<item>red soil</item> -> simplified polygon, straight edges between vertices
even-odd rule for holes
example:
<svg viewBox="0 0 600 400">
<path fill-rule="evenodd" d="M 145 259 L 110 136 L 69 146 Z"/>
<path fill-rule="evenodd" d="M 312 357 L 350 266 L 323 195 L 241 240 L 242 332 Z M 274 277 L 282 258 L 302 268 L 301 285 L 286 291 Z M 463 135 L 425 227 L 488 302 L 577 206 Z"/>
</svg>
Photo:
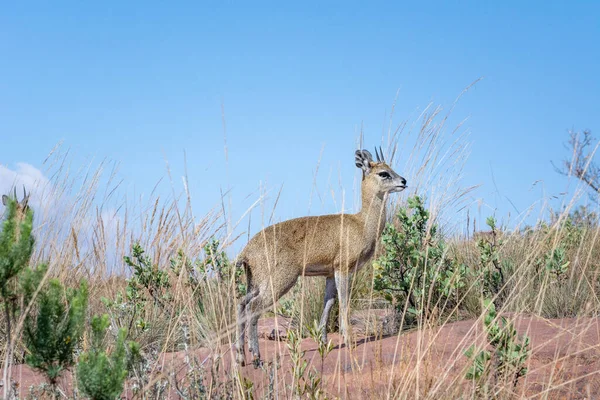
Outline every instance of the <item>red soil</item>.
<svg viewBox="0 0 600 400">
<path fill-rule="evenodd" d="M 462 393 L 472 392 L 471 383 L 463 378 L 469 360 L 462 354 L 472 343 L 482 343 L 482 322 L 462 321 L 448 324 L 440 328 L 434 327 L 381 338 L 361 338 L 352 351 L 336 346 L 322 364 L 313 339 L 303 339 L 302 344 L 306 359 L 317 371 L 321 372 L 325 390 L 328 394 L 345 398 L 359 398 L 400 397 L 455 398 Z M 514 322 L 518 332 L 529 336 L 532 353 L 527 363 L 528 373 L 514 390 L 515 398 L 547 398 L 600 399 L 600 318 L 546 320 L 535 317 L 518 316 Z M 285 320 L 265 319 L 260 322 L 261 352 L 266 365 L 256 370 L 252 365 L 241 368 L 241 375 L 253 381 L 257 399 L 269 388 L 269 363 L 280 357 L 274 385 L 283 398 L 291 398 L 287 385 L 291 382 L 291 365 L 286 341 L 272 340 L 276 322 L 283 335 Z M 219 364 L 219 376 L 225 378 L 227 372 L 232 370 L 233 352 L 224 346 L 218 356 L 205 348 L 193 352 L 200 361 L 205 361 L 204 367 L 208 372 L 216 359 Z M 185 374 L 184 352 L 164 354 L 155 373 L 167 376 L 173 370 L 178 377 Z M 25 366 L 14 366 L 13 379 L 18 382 L 21 396 L 26 395 L 29 386 L 41 382 L 42 377 Z M 66 375 L 62 383 L 63 392 L 71 393 L 71 376 Z M 340 340 L 339 335 L 331 334 L 330 339 L 337 344 Z M 169 398 L 179 398 L 173 391 Z"/>
</svg>

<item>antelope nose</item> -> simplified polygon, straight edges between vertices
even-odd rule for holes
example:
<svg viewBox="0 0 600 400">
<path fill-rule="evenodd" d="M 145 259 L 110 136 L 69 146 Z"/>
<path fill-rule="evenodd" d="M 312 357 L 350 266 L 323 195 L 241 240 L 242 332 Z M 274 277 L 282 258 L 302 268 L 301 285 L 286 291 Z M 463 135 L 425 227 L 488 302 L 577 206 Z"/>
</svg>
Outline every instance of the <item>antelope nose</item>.
<svg viewBox="0 0 600 400">
<path fill-rule="evenodd" d="M 407 182 L 405 178 L 401 177 L 401 180 L 400 178 L 402 185 L 406 185 L 406 181 Z"/>
</svg>

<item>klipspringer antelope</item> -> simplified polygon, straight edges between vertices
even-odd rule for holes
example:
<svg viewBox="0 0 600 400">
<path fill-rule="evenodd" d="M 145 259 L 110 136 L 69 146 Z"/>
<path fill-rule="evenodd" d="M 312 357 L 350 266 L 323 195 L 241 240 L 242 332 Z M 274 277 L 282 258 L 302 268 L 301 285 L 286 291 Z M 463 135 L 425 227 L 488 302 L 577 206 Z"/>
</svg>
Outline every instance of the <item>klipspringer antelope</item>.
<svg viewBox="0 0 600 400">
<path fill-rule="evenodd" d="M 381 149 L 376 150 L 376 162 L 368 150 L 356 150 L 355 155 L 355 165 L 362 170 L 361 194 L 363 207 L 357 214 L 338 214 L 297 218 L 272 225 L 253 236 L 238 257 L 237 265 L 244 268 L 247 279 L 247 293 L 238 304 L 237 319 L 236 361 L 241 365 L 245 364 L 244 341 L 246 324 L 249 320 L 249 347 L 256 365 L 260 363 L 257 323 L 261 312 L 273 304 L 293 287 L 299 276 L 326 276 L 326 286 L 323 311 L 319 326 L 323 342 L 327 341 L 326 324 L 337 293 L 340 307 L 340 330 L 346 345 L 350 345 L 351 335 L 348 319 L 349 287 L 351 274 L 357 271 L 369 261 L 374 253 L 377 241 L 385 225 L 387 194 L 403 191 L 406 187 L 406 180 L 395 172 L 385 161 Z"/>
</svg>

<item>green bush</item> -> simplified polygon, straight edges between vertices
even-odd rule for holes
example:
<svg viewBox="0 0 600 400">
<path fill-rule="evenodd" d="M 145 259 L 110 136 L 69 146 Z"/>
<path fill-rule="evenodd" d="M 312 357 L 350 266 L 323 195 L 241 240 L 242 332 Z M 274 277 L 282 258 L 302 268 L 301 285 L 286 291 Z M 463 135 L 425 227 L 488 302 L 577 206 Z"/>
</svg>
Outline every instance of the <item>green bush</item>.
<svg viewBox="0 0 600 400">
<path fill-rule="evenodd" d="M 305 351 L 301 349 L 301 336 L 296 330 L 287 330 L 287 343 L 292 371 L 292 377 L 291 392 L 294 398 L 305 398 L 313 400 L 319 399 L 324 397 L 321 380 L 315 368 L 313 367 L 309 369 L 309 364 L 305 357 Z M 334 346 L 325 345 L 324 350 L 328 353 Z M 320 332 L 316 334 L 320 341 Z M 323 358 L 327 355 L 323 353 Z"/>
<path fill-rule="evenodd" d="M 177 288 L 179 294 L 187 300 L 191 299 L 196 308 L 196 316 L 201 327 L 198 333 L 201 338 L 209 338 L 215 331 L 224 329 L 235 317 L 236 298 L 230 295 L 234 289 L 238 296 L 246 292 L 245 285 L 241 283 L 243 271 L 230 262 L 225 252 L 220 249 L 219 241 L 213 238 L 204 245 L 204 258 L 192 258 L 180 250 L 171 258 L 167 268 L 154 264 L 139 243 L 133 244 L 131 256 L 124 257 L 125 264 L 131 268 L 132 275 L 128 280 L 124 291 L 120 292 L 113 298 L 101 298 L 116 326 L 127 328 L 128 337 L 156 349 L 159 342 L 164 339 L 162 326 L 173 317 L 180 315 L 184 310 L 181 302 L 174 297 L 174 288 Z M 182 337 L 178 333 L 171 338 L 170 346 L 181 343 Z M 221 296 L 224 301 L 209 301 L 210 296 Z M 222 315 L 227 315 L 228 323 L 222 319 Z"/>
<path fill-rule="evenodd" d="M 84 331 L 88 297 L 88 290 L 86 281 L 81 283 L 79 289 L 69 289 L 65 290 L 57 279 L 51 279 L 48 284 L 41 288 L 36 300 L 36 308 L 25 318 L 24 339 L 28 354 L 25 359 L 27 364 L 45 374 L 50 384 L 54 386 L 63 371 L 73 366 L 74 356 L 74 351 L 80 342 Z M 30 274 L 30 276 L 40 275 L 41 271 Z"/>
<path fill-rule="evenodd" d="M 22 205 L 15 200 L 4 196 L 2 200 L 6 202 L 7 211 L 6 218 L 2 226 L 2 230 L 0 233 L 0 295 L 4 303 L 16 297 L 16 294 L 11 283 L 28 264 L 33 250 L 34 243 L 34 239 L 32 235 L 33 211 L 28 207 Z"/>
<path fill-rule="evenodd" d="M 102 302 L 110 310 L 116 321 L 118 326 L 127 327 L 128 334 L 132 334 L 136 337 L 149 328 L 145 313 L 148 304 L 170 315 L 172 308 L 171 302 L 172 296 L 170 292 L 171 286 L 168 273 L 152 263 L 139 243 L 135 243 L 132 247 L 132 256 L 124 256 L 124 262 L 132 269 L 133 275 L 128 279 L 124 294 L 118 293 L 115 299 L 102 298 Z"/>
<path fill-rule="evenodd" d="M 546 270 L 551 276 L 553 280 L 559 283 L 563 282 L 567 277 L 568 268 L 570 263 L 567 258 L 566 250 L 561 246 L 560 246 L 551 250 L 546 254 L 544 258 L 544 262 Z"/>
<path fill-rule="evenodd" d="M 169 278 L 168 273 L 152 263 L 151 259 L 147 256 L 139 243 L 137 243 L 132 246 L 133 257 L 125 256 L 124 261 L 133 271 L 133 276 L 128 280 L 127 291 L 127 298 L 137 304 L 150 301 L 163 310 L 168 308 L 167 303 L 173 298 L 168 290 L 172 287 Z"/>
<path fill-rule="evenodd" d="M 514 326 L 505 317 L 501 317 L 501 324 L 498 322 L 496 308 L 491 300 L 486 300 L 483 307 L 487 311 L 484 318 L 484 326 L 489 344 L 493 348 L 492 352 L 486 349 L 477 351 L 473 344 L 464 354 L 471 359 L 472 363 L 466 374 L 465 378 L 476 382 L 477 392 L 487 397 L 490 393 L 488 385 L 489 380 L 497 384 L 511 384 L 513 388 L 517 385 L 519 378 L 525 375 L 527 371 L 525 364 L 529 355 L 529 338 L 526 336 L 520 341 Z"/>
<path fill-rule="evenodd" d="M 407 208 L 399 208 L 396 217 L 397 227 L 388 223 L 382 235 L 383 253 L 374 263 L 375 274 L 374 286 L 395 308 L 399 315 L 409 316 L 409 323 L 416 317 L 430 314 L 436 308 L 441 311 L 457 305 L 460 295 L 460 290 L 465 286 L 466 266 L 457 262 L 449 253 L 449 248 L 441 236 L 435 224 L 428 225 L 429 215 L 420 197 L 416 196 L 408 199 Z"/>
<path fill-rule="evenodd" d="M 5 337 L 6 349 L 4 354 L 3 373 L 1 380 L 4 384 L 3 397 L 10 397 L 11 387 L 8 374 L 12 362 L 14 346 L 12 335 L 12 330 L 19 311 L 20 302 L 18 289 L 19 285 L 19 276 L 27 267 L 33 250 L 34 240 L 32 235 L 33 217 L 33 212 L 27 205 L 28 195 L 20 202 L 16 201 L 16 190 L 14 198 L 2 195 L 2 203 L 6 208 L 5 217 L 0 234 L 0 307 L 2 308 L 5 326 Z"/>
<path fill-rule="evenodd" d="M 3 310 L 6 327 L 6 337 L 7 351 L 4 363 L 11 363 L 13 344 L 11 334 L 12 327 L 18 311 L 18 277 L 28 265 L 34 247 L 34 239 L 32 235 L 33 211 L 26 205 L 26 201 L 22 204 L 15 199 L 3 196 L 2 201 L 6 208 L 6 216 L 0 232 L 0 299 Z M 7 364 L 3 369 L 7 372 Z"/>
<path fill-rule="evenodd" d="M 132 360 L 139 355 L 139 347 L 137 343 L 133 342 L 126 343 L 126 329 L 119 330 L 113 351 L 109 355 L 105 346 L 107 331 L 110 324 L 108 314 L 100 317 L 95 315 L 91 322 L 92 333 L 90 349 L 81 354 L 77 367 L 77 382 L 79 390 L 85 395 L 95 400 L 113 400 L 122 394 L 124 382 L 128 374 Z"/>
<path fill-rule="evenodd" d="M 504 243 L 496 224 L 495 217 L 488 217 L 486 223 L 490 229 L 489 234 L 477 240 L 477 246 L 479 250 L 481 273 L 480 288 L 484 298 L 493 298 L 496 306 L 499 307 L 503 305 L 508 295 L 506 284 L 514 268 L 512 263 L 507 259 L 501 256 L 500 250 Z"/>
<path fill-rule="evenodd" d="M 235 293 L 238 298 L 246 294 L 247 289 L 242 277 L 244 272 L 242 268 L 231 262 L 223 250 L 219 250 L 220 243 L 217 239 L 213 238 L 204 246 L 205 259 L 202 267 L 204 271 L 211 271 L 216 274 L 219 280 L 227 285 L 232 284 L 234 285 Z"/>
<path fill-rule="evenodd" d="M 71 367 L 74 361 L 74 352 L 81 340 L 84 331 L 88 297 L 87 283 L 83 281 L 78 289 L 65 289 L 57 279 L 52 279 L 43 285 L 43 279 L 47 273 L 47 266 L 43 265 L 33 268 L 28 267 L 34 244 L 32 233 L 33 212 L 27 204 L 28 196 L 21 202 L 3 195 L 2 199 L 7 208 L 7 214 L 0 233 L 0 297 L 4 306 L 7 342 L 8 346 L 5 359 L 5 372 L 12 361 L 12 349 L 11 326 L 17 316 L 29 310 L 28 314 L 24 316 L 23 340 L 26 350 L 25 363 L 44 374 L 51 386 L 51 392 L 56 396 L 56 384 L 63 371 Z"/>
</svg>

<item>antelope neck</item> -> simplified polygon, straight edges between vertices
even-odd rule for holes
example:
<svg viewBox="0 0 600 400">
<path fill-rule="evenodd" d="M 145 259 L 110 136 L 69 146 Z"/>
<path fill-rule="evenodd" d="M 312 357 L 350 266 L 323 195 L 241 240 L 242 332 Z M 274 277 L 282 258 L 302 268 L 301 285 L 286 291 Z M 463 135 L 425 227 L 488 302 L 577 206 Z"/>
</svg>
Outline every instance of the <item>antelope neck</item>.
<svg viewBox="0 0 600 400">
<path fill-rule="evenodd" d="M 368 236 L 372 235 L 374 240 L 382 232 L 385 225 L 386 211 L 386 196 L 372 189 L 363 183 L 361 188 L 362 194 L 362 209 L 356 214 L 363 222 Z"/>
</svg>

